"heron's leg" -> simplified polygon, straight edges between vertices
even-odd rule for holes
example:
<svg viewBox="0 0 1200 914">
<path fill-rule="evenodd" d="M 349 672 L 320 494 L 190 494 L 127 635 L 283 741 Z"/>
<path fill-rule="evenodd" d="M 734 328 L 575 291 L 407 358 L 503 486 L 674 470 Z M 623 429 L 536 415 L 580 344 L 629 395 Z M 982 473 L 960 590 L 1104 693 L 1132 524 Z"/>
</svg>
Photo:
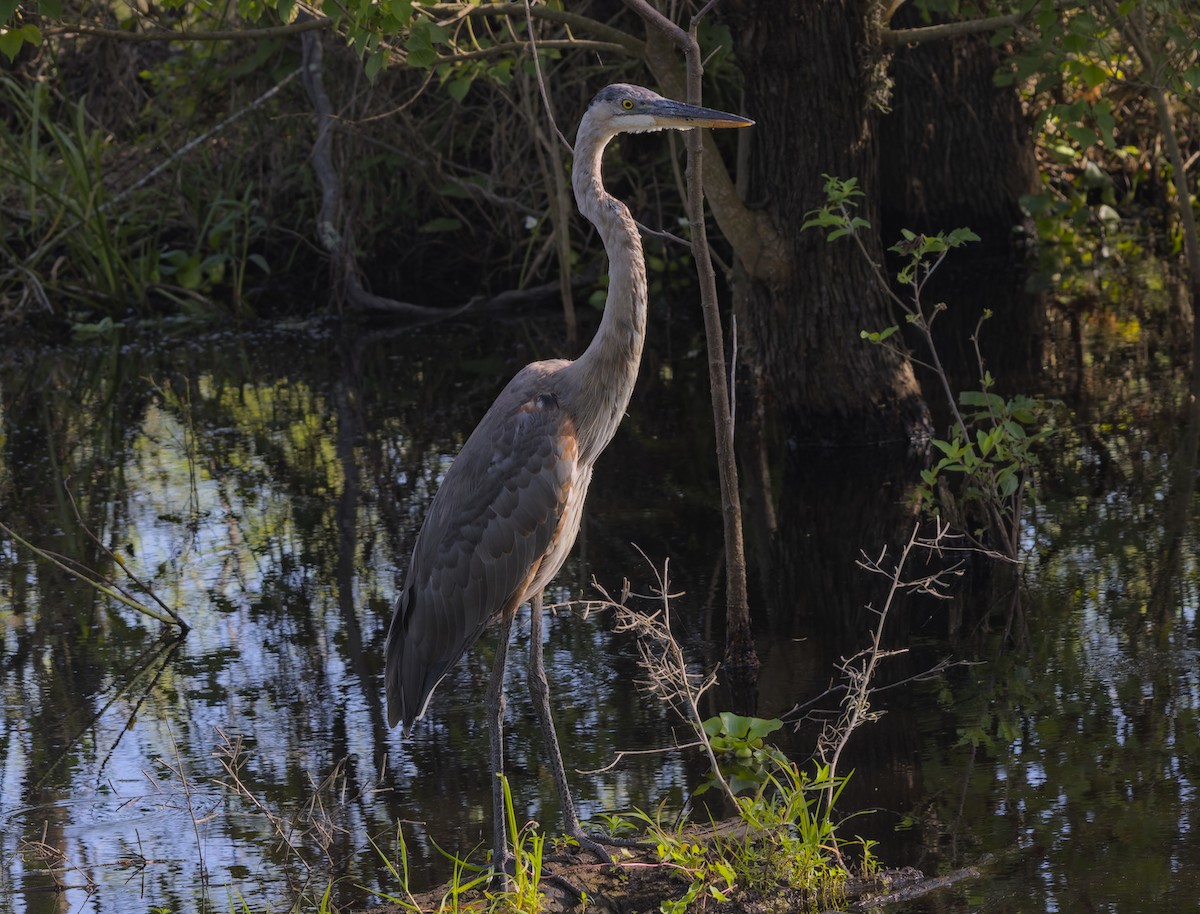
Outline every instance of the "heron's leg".
<svg viewBox="0 0 1200 914">
<path fill-rule="evenodd" d="M 504 794 L 501 778 L 504 772 L 504 754 L 503 723 L 505 706 L 504 689 L 504 677 L 509 639 L 514 614 L 504 614 L 500 620 L 495 658 L 486 695 L 487 720 L 489 735 L 489 759 L 492 778 L 494 845 L 493 867 L 499 873 L 507 874 L 508 864 L 511 857 L 508 851 Z"/>
<path fill-rule="evenodd" d="M 612 863 L 611 857 L 604 848 L 585 834 L 580 824 L 568 783 L 551 712 L 548 683 L 544 668 L 542 637 L 542 592 L 538 592 L 531 600 L 530 652 L 528 678 L 533 707 L 538 717 L 547 751 L 550 757 L 551 771 L 559 795 L 566 834 L 606 862 Z"/>
</svg>

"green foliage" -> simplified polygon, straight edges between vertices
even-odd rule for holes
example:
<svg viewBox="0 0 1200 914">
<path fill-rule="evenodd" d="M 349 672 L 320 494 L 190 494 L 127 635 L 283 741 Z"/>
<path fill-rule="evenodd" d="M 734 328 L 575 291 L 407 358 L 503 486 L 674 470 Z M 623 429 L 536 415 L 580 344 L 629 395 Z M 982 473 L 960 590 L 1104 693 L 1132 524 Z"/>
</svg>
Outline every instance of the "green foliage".
<svg viewBox="0 0 1200 914">
<path fill-rule="evenodd" d="M 802 230 L 813 228 L 827 228 L 826 241 L 832 241 L 870 227 L 870 223 L 864 218 L 854 215 L 852 211 L 857 204 L 857 198 L 864 196 L 863 192 L 858 189 L 858 178 L 851 178 L 843 180 L 824 173 L 824 191 L 826 202 L 823 206 L 807 213 L 805 222 L 801 226 Z"/>
<path fill-rule="evenodd" d="M 5 262 L 21 266 L 0 273 L 0 296 L 23 301 L 33 292 L 47 305 L 45 287 L 59 276 L 58 290 L 73 297 L 123 302 L 144 298 L 147 285 L 154 280 L 144 257 L 155 235 L 134 219 L 111 219 L 103 173 L 103 160 L 110 141 L 103 131 L 90 127 L 83 100 L 72 106 L 70 119 L 64 124 L 50 118 L 50 91 L 43 82 L 24 87 L 9 76 L 0 79 L 0 95 L 13 115 L 0 125 L 0 174 L 10 179 L 9 191 L 20 217 L 9 222 L 0 240 Z"/>
<path fill-rule="evenodd" d="M 783 723 L 778 719 L 767 720 L 753 717 L 743 717 L 727 711 L 705 721 L 703 727 L 720 765 L 722 774 L 734 794 L 761 787 L 769 778 L 769 767 L 786 763 L 786 758 L 775 748 L 764 745 L 764 738 L 782 727 Z M 717 784 L 715 774 L 710 773 L 710 779 L 695 791 L 698 796 Z"/>
<path fill-rule="evenodd" d="M 510 888 L 487 893 L 495 908 L 516 914 L 539 914 L 544 899 L 540 887 L 545 836 L 537 831 L 537 822 L 527 822 L 518 827 L 510 787 L 506 778 L 498 774 L 502 781 L 506 818 L 514 865 Z M 498 866 L 501 861 L 493 861 L 493 866 Z"/>
<path fill-rule="evenodd" d="M 439 914 L 453 914 L 464 910 L 478 911 L 482 908 L 477 900 L 467 904 L 465 900 L 469 893 L 481 892 L 486 900 L 486 910 L 516 914 L 541 914 L 545 899 L 540 890 L 545 842 L 545 836 L 537 831 L 537 823 L 530 822 L 518 827 L 509 782 L 499 774 L 503 786 L 504 808 L 513 862 L 511 880 L 505 888 L 488 889 L 494 870 L 481 868 L 436 846 L 438 851 L 453 863 L 452 876 L 441 902 L 436 909 Z M 414 897 L 410 888 L 408 851 L 401 827 L 397 825 L 396 847 L 398 860 L 393 860 L 372 841 L 372 846 L 383 861 L 401 894 L 376 893 L 383 899 L 412 914 L 423 914 L 423 909 Z M 493 867 L 499 867 L 502 861 L 493 861 Z"/>
<path fill-rule="evenodd" d="M 841 864 L 835 824 L 831 817 L 833 808 L 850 777 L 834 777 L 829 766 L 816 763 L 812 777 L 804 774 L 794 762 L 775 766 L 755 796 L 739 798 L 741 816 L 761 838 L 733 844 L 738 871 L 746 874 L 747 886 L 757 891 L 766 891 L 780 885 L 803 889 L 826 898 L 840 894 L 848 874 Z M 864 861 L 870 857 L 869 848 L 864 847 Z"/>
<path fill-rule="evenodd" d="M 670 868 L 688 886 L 681 897 L 664 902 L 659 909 L 666 914 L 681 914 L 695 903 L 730 901 L 738 892 L 771 893 L 786 889 L 804 891 L 812 900 L 825 902 L 838 898 L 848 876 L 838 846 L 836 827 L 825 798 L 839 796 L 848 778 L 833 778 L 828 767 L 818 765 L 811 776 L 774 750 L 766 757 L 763 775 L 754 794 L 738 798 L 738 814 L 745 828 L 723 829 L 714 824 L 711 836 L 702 839 L 684 823 L 668 827 L 659 816 L 637 811 L 630 817 L 644 827 L 662 864 Z M 725 715 L 744 738 L 756 732 L 773 732 L 776 722 Z M 878 867 L 867 841 L 855 840 L 861 847 L 864 871 Z M 720 717 L 710 720 L 715 739 L 721 735 Z M 749 728 L 742 725 L 748 720 L 755 720 Z"/>
<path fill-rule="evenodd" d="M 1038 463 L 1035 445 L 1050 433 L 1043 423 L 1047 403 L 1021 395 L 1006 399 L 991 391 L 994 380 L 985 372 L 982 391 L 960 391 L 959 400 L 963 425 L 954 427 L 950 440 L 932 439 L 931 443 L 943 456 L 931 467 L 922 469 L 918 494 L 936 515 L 951 495 L 938 487 L 947 474 L 961 474 L 961 482 L 950 489 L 957 492 L 956 519 L 961 521 L 965 514 L 960 509 L 964 504 L 974 503 L 983 507 L 985 518 L 999 510 L 1009 531 L 1019 526 L 1022 493 L 1033 491 L 1029 473 Z M 978 529 L 973 531 L 978 539 L 984 531 Z"/>
<path fill-rule="evenodd" d="M 277 166 L 266 183 L 257 179 L 254 157 L 243 157 L 236 130 L 225 131 L 218 143 L 201 145 L 170 168 L 142 169 L 145 159 L 161 161 L 162 131 L 173 131 L 171 143 L 178 143 L 178 122 L 192 120 L 197 104 L 212 104 L 212 78 L 199 74 L 230 72 L 211 65 L 214 44 L 192 45 L 140 74 L 137 87 L 155 98 L 143 111 L 120 113 L 127 121 L 107 127 L 103 84 L 88 98 L 66 101 L 52 82 L 23 80 L 17 75 L 0 77 L 0 105 L 12 113 L 0 125 L 0 202 L 12 216 L 0 228 L 0 299 L 9 314 L 54 313 L 84 327 L 122 319 L 132 312 L 145 315 L 166 309 L 211 319 L 218 302 L 229 302 L 234 313 L 249 314 L 252 284 L 272 271 L 267 256 L 269 222 L 261 197 L 265 185 L 287 183 L 288 171 Z M 236 64 L 244 70 L 247 56 L 263 67 L 266 42 Z M 275 250 L 270 260 L 280 264 L 288 255 Z M 289 205 L 301 204 L 304 196 L 292 194 Z M 134 143 L 123 143 L 122 136 L 138 136 Z M 275 130 L 272 136 L 284 142 L 286 135 Z M 215 93 L 230 90 L 224 80 Z"/>
<path fill-rule="evenodd" d="M 922 470 L 917 493 L 931 514 L 944 514 L 963 529 L 973 526 L 977 540 L 989 529 L 1006 557 L 1016 559 L 1023 503 L 1037 459 L 1033 446 L 1047 434 L 1039 428 L 1042 404 L 1021 395 L 1007 400 L 992 392 L 995 382 L 980 360 L 981 390 L 953 393 L 932 335 L 932 324 L 946 305 L 927 306 L 922 297 L 925 285 L 951 251 L 981 239 L 967 227 L 928 235 L 902 228 L 900 240 L 888 249 L 902 260 L 894 280 L 909 290 L 909 299 L 896 294 L 863 243 L 859 234 L 871 225 L 853 212 L 861 194 L 854 179 L 844 180 L 825 175 L 826 204 L 809 213 L 803 227 L 825 229 L 828 242 L 850 236 L 871 265 L 881 288 L 904 314 L 927 348 L 929 363 L 941 385 L 954 420 L 949 439 L 933 439 L 931 443 L 943 455 L 932 467 Z M 899 328 L 895 325 L 879 330 L 862 330 L 861 337 L 871 344 L 893 346 L 892 338 Z M 983 525 L 973 525 L 967 507 L 982 508 Z M 972 338 L 978 355 L 978 330 L 991 315 L 985 311 Z M 958 486 L 949 482 L 947 474 L 958 474 Z"/>
<path fill-rule="evenodd" d="M 1021 203 L 1036 225 L 1043 271 L 1058 298 L 1069 306 L 1082 301 L 1127 311 L 1130 287 L 1140 284 L 1134 273 L 1152 256 L 1178 257 L 1182 247 L 1182 226 L 1171 226 L 1161 240 L 1146 231 L 1177 189 L 1162 130 L 1172 131 L 1188 142 L 1187 109 L 1196 112 L 1200 83 L 1200 7 L 1166 0 L 1118 0 L 1108 3 L 1071 0 L 1035 6 L 1016 48 L 996 76 L 997 83 L 1018 86 L 1034 115 L 1043 166 L 1041 191 L 1025 197 Z M 1180 205 L 1197 205 L 1194 188 Z M 1165 306 L 1165 296 L 1154 296 L 1156 306 Z"/>
<path fill-rule="evenodd" d="M 226 290 L 239 310 L 243 306 L 246 278 L 251 265 L 262 274 L 270 274 L 269 264 L 261 254 L 251 252 L 251 246 L 265 234 L 267 227 L 266 221 L 259 213 L 260 204 L 247 190 L 241 199 L 219 198 L 208 204 L 191 249 L 164 248 L 159 255 L 157 275 L 170 280 L 186 291 L 212 294 L 219 289 Z"/>
<path fill-rule="evenodd" d="M 939 233 L 932 236 L 915 233 L 908 229 L 901 229 L 902 239 L 888 249 L 907 260 L 895 277 L 901 285 L 918 286 L 922 279 L 932 273 L 952 249 L 980 240 L 978 236 L 968 228 L 957 228 L 948 233 Z"/>
<path fill-rule="evenodd" d="M 22 4 L 21 0 L 0 0 L 0 52 L 10 63 L 14 62 L 24 45 L 37 46 L 42 43 L 42 31 L 32 22 L 28 20 L 28 4 Z M 57 18 L 61 13 L 61 5 L 59 0 L 43 0 L 33 5 L 33 12 Z"/>
</svg>

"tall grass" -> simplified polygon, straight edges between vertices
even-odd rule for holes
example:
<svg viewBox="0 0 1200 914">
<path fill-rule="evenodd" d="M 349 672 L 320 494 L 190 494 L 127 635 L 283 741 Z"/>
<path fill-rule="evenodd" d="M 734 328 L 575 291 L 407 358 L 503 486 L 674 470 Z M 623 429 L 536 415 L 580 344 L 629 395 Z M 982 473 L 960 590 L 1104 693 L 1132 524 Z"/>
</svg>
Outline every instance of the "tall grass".
<svg viewBox="0 0 1200 914">
<path fill-rule="evenodd" d="M 117 318 L 131 310 L 143 315 L 164 310 L 207 315 L 223 309 L 247 314 L 246 290 L 250 280 L 270 273 L 267 261 L 257 250 L 268 227 L 254 191 L 222 187 L 221 178 L 201 171 L 201 180 L 142 182 L 116 193 L 105 178 L 131 153 L 90 121 L 86 97 L 68 106 L 64 116 L 47 83 L 25 83 L 0 75 L 0 107 L 13 113 L 0 123 L 0 207 L 8 216 L 0 235 L 0 299 L 12 318 L 25 318 L 35 311 Z M 245 180 L 235 167 L 232 178 Z"/>
<path fill-rule="evenodd" d="M 12 113 L 0 127 L 0 203 L 9 215 L 0 243 L 7 269 L 0 273 L 0 299 L 22 306 L 54 310 L 53 301 L 81 301 L 115 314 L 131 303 L 142 303 L 155 274 L 153 252 L 162 216 L 129 202 L 120 211 L 108 208 L 109 193 L 104 180 L 104 159 L 110 140 L 104 131 L 89 125 L 84 99 L 71 106 L 66 120 L 52 118 L 50 88 L 44 83 L 22 84 L 8 76 L 0 77 L 0 103 Z"/>
</svg>

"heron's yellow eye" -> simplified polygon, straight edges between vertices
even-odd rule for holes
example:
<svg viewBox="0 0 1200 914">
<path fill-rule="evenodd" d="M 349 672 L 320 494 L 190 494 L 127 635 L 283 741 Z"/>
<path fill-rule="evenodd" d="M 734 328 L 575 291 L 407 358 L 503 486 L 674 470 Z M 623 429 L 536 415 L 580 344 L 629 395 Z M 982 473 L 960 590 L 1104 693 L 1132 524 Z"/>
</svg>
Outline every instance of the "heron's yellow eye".
<svg viewBox="0 0 1200 914">
<path fill-rule="evenodd" d="M 626 110 L 632 110 L 634 106 L 633 100 L 627 98 L 621 101 L 622 108 Z"/>
</svg>

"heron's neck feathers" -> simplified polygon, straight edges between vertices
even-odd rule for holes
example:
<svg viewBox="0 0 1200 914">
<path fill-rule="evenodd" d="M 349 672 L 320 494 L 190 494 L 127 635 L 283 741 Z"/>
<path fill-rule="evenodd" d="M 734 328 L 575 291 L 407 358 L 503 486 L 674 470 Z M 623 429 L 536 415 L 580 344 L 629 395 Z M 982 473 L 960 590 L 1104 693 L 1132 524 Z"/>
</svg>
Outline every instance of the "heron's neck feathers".
<svg viewBox="0 0 1200 914">
<path fill-rule="evenodd" d="M 577 134 L 572 181 L 577 204 L 584 216 L 595 225 L 603 241 L 609 261 L 609 286 L 601 324 L 593 341 L 569 369 L 576 382 L 578 400 L 577 425 L 581 447 L 581 458 L 590 463 L 612 438 L 626 410 L 633 391 L 644 343 L 647 311 L 645 264 L 640 234 L 628 208 L 603 188 L 600 156 L 613 135 L 585 116 Z"/>
</svg>

